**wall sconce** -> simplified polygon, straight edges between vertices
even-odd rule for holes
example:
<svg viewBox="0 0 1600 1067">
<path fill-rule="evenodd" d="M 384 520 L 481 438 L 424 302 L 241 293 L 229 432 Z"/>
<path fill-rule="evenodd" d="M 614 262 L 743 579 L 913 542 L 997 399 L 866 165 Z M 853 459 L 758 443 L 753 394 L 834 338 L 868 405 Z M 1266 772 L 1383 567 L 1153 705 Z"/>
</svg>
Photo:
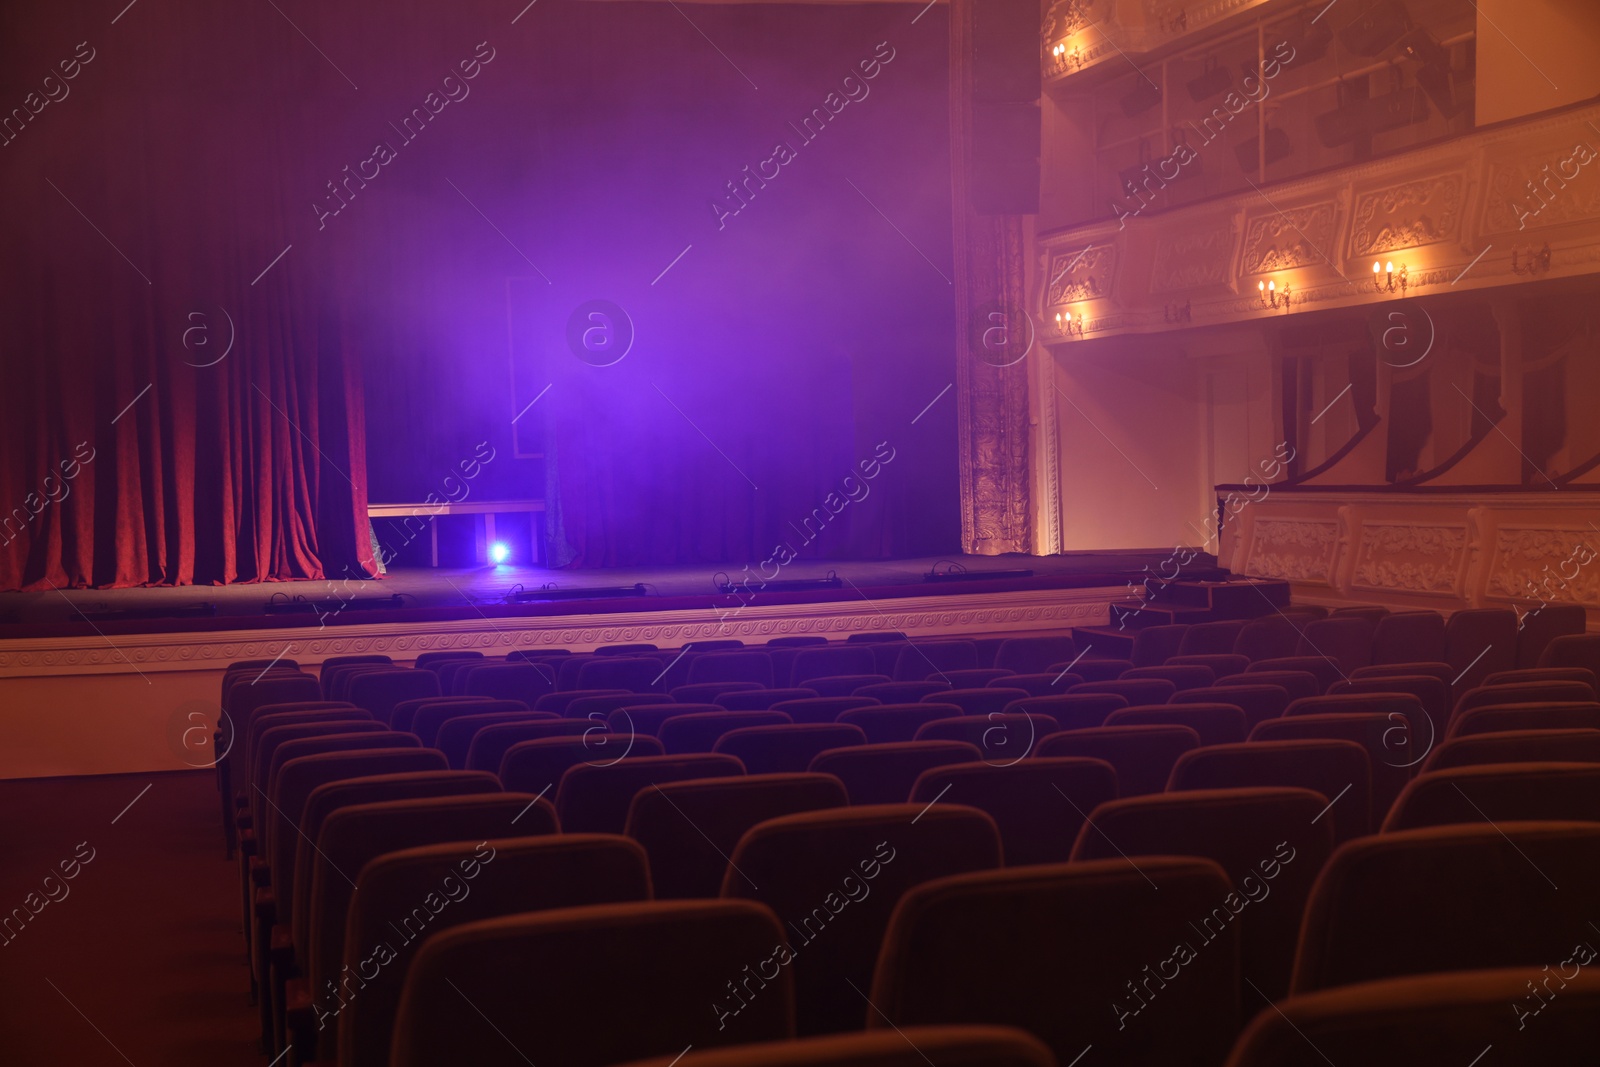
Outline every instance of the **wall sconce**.
<svg viewBox="0 0 1600 1067">
<path fill-rule="evenodd" d="M 1258 281 L 1258 299 L 1262 307 L 1268 307 L 1287 311 L 1291 302 L 1292 288 L 1286 284 L 1280 296 L 1274 280 Z"/>
<path fill-rule="evenodd" d="M 1526 259 L 1519 262 L 1519 254 L 1517 250 L 1513 250 L 1511 262 L 1511 268 L 1516 275 L 1536 276 L 1545 273 L 1550 267 L 1552 252 L 1547 241 L 1537 252 L 1530 248 L 1526 250 Z"/>
<path fill-rule="evenodd" d="M 1397 290 L 1404 294 L 1409 285 L 1407 265 L 1402 264 L 1397 274 L 1391 261 L 1381 262 L 1374 260 L 1373 267 L 1375 292 L 1393 292 Z"/>
<path fill-rule="evenodd" d="M 1164 322 L 1171 323 L 1190 323 L 1192 318 L 1190 301 L 1186 300 L 1183 305 L 1165 305 L 1163 310 Z"/>
<path fill-rule="evenodd" d="M 1084 333 L 1083 321 L 1081 317 L 1075 321 L 1071 312 L 1057 312 L 1055 319 L 1057 331 L 1064 336 L 1082 338 Z"/>
</svg>

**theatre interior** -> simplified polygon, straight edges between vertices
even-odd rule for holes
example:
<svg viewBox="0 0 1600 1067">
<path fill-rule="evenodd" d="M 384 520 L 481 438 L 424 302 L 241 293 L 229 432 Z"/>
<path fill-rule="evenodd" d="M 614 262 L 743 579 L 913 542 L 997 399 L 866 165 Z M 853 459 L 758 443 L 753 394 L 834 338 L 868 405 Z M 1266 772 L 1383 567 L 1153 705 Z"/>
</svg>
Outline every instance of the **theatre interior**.
<svg viewBox="0 0 1600 1067">
<path fill-rule="evenodd" d="M 1595 1063 L 1600 1050 L 1600 7 L 1594 0 L 313 0 L 62 0 L 0 8 L 0 1062 L 27 1067 L 1361 1067 Z"/>
</svg>

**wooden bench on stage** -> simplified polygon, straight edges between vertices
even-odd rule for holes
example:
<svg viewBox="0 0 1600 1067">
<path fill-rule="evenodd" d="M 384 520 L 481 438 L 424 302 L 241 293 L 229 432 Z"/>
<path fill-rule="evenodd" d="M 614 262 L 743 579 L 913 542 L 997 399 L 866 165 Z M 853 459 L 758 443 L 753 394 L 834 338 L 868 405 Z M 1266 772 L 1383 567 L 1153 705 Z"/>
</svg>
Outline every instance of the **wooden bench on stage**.
<svg viewBox="0 0 1600 1067">
<path fill-rule="evenodd" d="M 531 564 L 542 563 L 542 517 L 546 503 L 542 500 L 509 500 L 505 501 L 473 501 L 426 503 L 368 503 L 369 519 L 382 518 L 401 519 L 414 517 L 429 520 L 431 547 L 430 560 L 433 567 L 439 567 L 438 526 L 434 519 L 447 515 L 478 515 L 483 517 L 482 537 L 477 549 L 477 558 L 482 562 L 489 562 L 489 551 L 495 540 L 495 514 L 525 513 L 529 516 L 530 528 Z"/>
</svg>

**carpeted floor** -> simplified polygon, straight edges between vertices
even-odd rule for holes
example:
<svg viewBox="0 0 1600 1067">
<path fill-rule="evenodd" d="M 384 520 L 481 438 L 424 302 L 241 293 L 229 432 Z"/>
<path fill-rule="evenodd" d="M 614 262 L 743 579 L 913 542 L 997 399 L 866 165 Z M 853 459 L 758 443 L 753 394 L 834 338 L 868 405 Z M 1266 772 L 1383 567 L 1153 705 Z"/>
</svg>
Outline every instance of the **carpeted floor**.
<svg viewBox="0 0 1600 1067">
<path fill-rule="evenodd" d="M 248 1001 L 235 864 L 223 859 L 215 782 L 209 771 L 190 773 L 0 781 L 0 921 L 0 983 L 0 1063 L 16 1067 L 130 1065 L 137 1067 L 264 1067 L 267 1061 L 257 1048 L 255 1014 Z M 13 909 L 31 917 L 24 925 Z"/>
</svg>

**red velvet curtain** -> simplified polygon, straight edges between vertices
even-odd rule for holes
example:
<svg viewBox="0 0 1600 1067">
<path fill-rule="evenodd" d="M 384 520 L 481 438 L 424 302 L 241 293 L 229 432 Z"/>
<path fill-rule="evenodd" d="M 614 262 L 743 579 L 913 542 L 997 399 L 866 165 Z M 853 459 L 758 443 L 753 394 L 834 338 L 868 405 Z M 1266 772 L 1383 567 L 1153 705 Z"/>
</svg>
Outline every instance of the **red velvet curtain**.
<svg viewBox="0 0 1600 1067">
<path fill-rule="evenodd" d="M 365 463 L 359 367 L 327 264 L 332 251 L 309 224 L 305 146 L 317 137 L 314 110 L 345 85 L 314 53 L 287 55 L 278 38 L 292 30 L 233 7 L 181 2 L 78 11 L 55 5 L 17 5 L 0 19 L 0 190 L 7 208 L 0 215 L 0 425 L 0 588 L 105 587 L 361 576 L 373 571 L 365 517 Z"/>
</svg>

